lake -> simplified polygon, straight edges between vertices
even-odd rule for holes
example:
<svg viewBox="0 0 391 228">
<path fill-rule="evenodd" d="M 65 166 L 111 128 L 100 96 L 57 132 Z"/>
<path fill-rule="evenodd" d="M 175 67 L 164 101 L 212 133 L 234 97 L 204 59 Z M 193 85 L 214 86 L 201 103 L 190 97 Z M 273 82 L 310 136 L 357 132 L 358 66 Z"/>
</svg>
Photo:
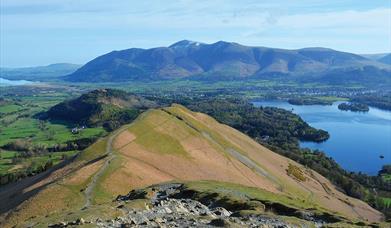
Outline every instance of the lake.
<svg viewBox="0 0 391 228">
<path fill-rule="evenodd" d="M 323 143 L 301 142 L 301 147 L 321 150 L 338 162 L 342 167 L 349 171 L 363 172 L 375 176 L 384 164 L 391 164 L 391 112 L 371 107 L 368 113 L 363 113 L 339 110 L 337 106 L 340 102 L 336 102 L 329 106 L 317 105 L 308 105 L 304 106 L 292 105 L 284 101 L 260 101 L 252 103 L 256 106 L 268 106 L 282 108 L 288 110 L 292 110 L 313 127 L 323 129 L 329 132 L 330 138 Z M 380 155 L 384 155 L 384 159 L 380 159 Z"/>
<path fill-rule="evenodd" d="M 5 79 L 0 77 L 0 86 L 11 86 L 24 85 L 31 84 L 35 83 L 35 82 L 23 80 L 11 80 Z"/>
</svg>

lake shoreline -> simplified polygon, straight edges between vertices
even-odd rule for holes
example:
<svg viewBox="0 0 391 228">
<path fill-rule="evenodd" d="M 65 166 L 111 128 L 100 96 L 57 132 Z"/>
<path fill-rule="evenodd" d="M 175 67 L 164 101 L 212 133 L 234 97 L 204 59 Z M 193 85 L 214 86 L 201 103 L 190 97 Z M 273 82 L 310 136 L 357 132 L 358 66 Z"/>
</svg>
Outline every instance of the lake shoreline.
<svg viewBox="0 0 391 228">
<path fill-rule="evenodd" d="M 19 86 L 26 85 L 37 84 L 38 82 L 23 80 L 10 80 L 0 77 L 0 87 L 2 86 L 6 87 L 7 86 Z"/>
<path fill-rule="evenodd" d="M 373 107 L 370 107 L 370 111 L 365 113 L 359 112 L 348 112 L 339 110 L 338 106 L 342 101 L 333 102 L 333 105 L 293 105 L 284 100 L 252 100 L 251 102 L 255 107 L 264 106 L 268 106 L 286 109 L 297 114 L 305 121 L 313 127 L 325 130 L 330 133 L 330 139 L 323 142 L 310 142 L 300 141 L 300 147 L 323 151 L 332 158 L 345 169 L 349 171 L 365 173 L 369 175 L 376 175 L 383 165 L 387 164 L 391 164 L 391 144 L 387 138 L 391 138 L 391 112 Z"/>
</svg>

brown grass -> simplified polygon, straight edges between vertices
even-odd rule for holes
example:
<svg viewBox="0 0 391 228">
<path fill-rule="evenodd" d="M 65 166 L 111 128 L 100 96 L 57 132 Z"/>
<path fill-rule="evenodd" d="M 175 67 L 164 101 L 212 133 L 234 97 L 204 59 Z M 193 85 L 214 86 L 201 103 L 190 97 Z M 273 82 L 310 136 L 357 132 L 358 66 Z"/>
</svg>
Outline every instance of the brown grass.
<svg viewBox="0 0 391 228">
<path fill-rule="evenodd" d="M 64 181 L 64 184 L 77 185 L 83 184 L 85 182 L 95 173 L 96 173 L 103 164 L 105 160 L 101 160 L 83 167 L 79 170 L 73 175 L 68 178 Z"/>
<path fill-rule="evenodd" d="M 124 146 L 128 143 L 132 141 L 136 138 L 131 132 L 125 130 L 119 135 L 115 138 L 113 145 L 114 149 L 116 149 L 120 148 Z"/>
<path fill-rule="evenodd" d="M 22 226 L 21 222 L 25 222 L 28 220 L 33 219 L 37 217 L 41 217 L 54 214 L 80 206 L 80 196 L 69 189 L 60 185 L 54 185 L 49 188 L 47 188 L 42 191 L 37 195 L 24 202 L 20 207 L 7 218 L 3 227 Z"/>
</svg>

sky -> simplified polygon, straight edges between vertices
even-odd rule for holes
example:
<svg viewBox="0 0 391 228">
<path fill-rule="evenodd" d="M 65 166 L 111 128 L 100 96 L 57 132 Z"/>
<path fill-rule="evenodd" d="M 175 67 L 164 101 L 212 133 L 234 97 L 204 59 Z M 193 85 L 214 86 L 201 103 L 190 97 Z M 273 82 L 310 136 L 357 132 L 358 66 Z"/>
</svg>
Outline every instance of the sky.
<svg viewBox="0 0 391 228">
<path fill-rule="evenodd" d="M 120 50 L 134 47 L 147 48 L 169 45 L 177 41 L 185 39 L 207 43 L 213 43 L 221 40 L 235 42 L 246 45 L 296 49 L 306 47 L 326 47 L 354 53 L 384 53 L 391 52 L 391 0 L 241 0 L 106 0 L 0 0 L 0 67 L 35 66 L 63 62 L 83 64 L 98 56 L 114 50 Z"/>
</svg>

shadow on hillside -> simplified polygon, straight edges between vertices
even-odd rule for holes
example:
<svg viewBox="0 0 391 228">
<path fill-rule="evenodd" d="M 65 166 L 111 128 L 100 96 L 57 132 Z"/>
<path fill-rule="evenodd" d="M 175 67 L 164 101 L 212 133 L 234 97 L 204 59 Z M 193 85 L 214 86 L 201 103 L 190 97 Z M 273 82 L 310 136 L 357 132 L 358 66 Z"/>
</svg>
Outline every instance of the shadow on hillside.
<svg viewBox="0 0 391 228">
<path fill-rule="evenodd" d="M 43 172 L 31 177 L 28 177 L 17 182 L 13 183 L 0 187 L 0 215 L 2 215 L 17 207 L 23 202 L 29 198 L 35 195 L 47 186 L 52 183 L 56 181 L 59 177 L 52 180 L 38 187 L 26 192 L 24 190 L 38 183 L 48 177 L 55 171 L 65 166 L 73 161 L 77 156 L 72 157 L 72 158 L 62 162 Z"/>
</svg>

